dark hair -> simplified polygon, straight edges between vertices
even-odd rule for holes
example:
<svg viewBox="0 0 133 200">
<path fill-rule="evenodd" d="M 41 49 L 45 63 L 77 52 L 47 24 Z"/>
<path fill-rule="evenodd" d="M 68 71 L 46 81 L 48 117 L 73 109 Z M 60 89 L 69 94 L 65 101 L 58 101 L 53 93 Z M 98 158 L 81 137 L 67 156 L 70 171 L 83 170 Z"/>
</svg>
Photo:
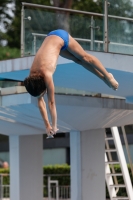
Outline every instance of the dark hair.
<svg viewBox="0 0 133 200">
<path fill-rule="evenodd" d="M 44 77 L 35 75 L 34 76 L 30 76 L 26 78 L 25 77 L 24 83 L 24 87 L 25 85 L 26 89 L 28 92 L 29 93 L 33 96 L 35 97 L 38 96 L 46 90 L 46 85 L 44 79 Z"/>
</svg>

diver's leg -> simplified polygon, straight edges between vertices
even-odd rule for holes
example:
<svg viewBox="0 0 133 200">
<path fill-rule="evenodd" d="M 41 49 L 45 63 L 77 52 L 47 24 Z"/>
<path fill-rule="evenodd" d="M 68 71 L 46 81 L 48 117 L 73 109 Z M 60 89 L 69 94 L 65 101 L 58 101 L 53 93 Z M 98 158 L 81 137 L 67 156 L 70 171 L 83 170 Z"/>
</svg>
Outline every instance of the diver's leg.
<svg viewBox="0 0 133 200">
<path fill-rule="evenodd" d="M 73 61 L 78 64 L 83 66 L 83 67 L 91 72 L 97 76 L 102 79 L 104 78 L 104 75 L 97 70 L 96 68 L 92 68 L 91 66 L 86 64 L 87 63 L 84 63 L 80 60 L 77 58 L 67 50 L 64 50 L 60 52 L 60 56 L 61 56 L 68 59 Z"/>
<path fill-rule="evenodd" d="M 85 68 L 92 72 L 92 69 L 95 69 L 101 73 L 104 77 L 104 78 L 107 82 L 110 87 L 111 87 L 115 90 L 117 89 L 119 84 L 118 83 L 114 78 L 112 74 L 107 72 L 107 71 L 102 64 L 96 57 L 89 54 L 84 51 L 84 50 L 75 39 L 70 36 L 69 37 L 69 44 L 67 50 L 79 60 L 81 61 L 81 65 L 85 66 Z M 91 67 L 91 71 L 90 69 Z"/>
<path fill-rule="evenodd" d="M 108 82 L 105 78 L 104 75 L 95 68 L 91 67 L 91 66 L 84 62 L 83 62 L 77 58 L 67 50 L 64 50 L 60 52 L 60 56 L 64 57 L 65 58 L 69 59 L 80 65 L 81 65 L 86 69 L 90 71 L 92 73 L 98 77 L 103 81 L 110 87 L 109 83 Z"/>
</svg>

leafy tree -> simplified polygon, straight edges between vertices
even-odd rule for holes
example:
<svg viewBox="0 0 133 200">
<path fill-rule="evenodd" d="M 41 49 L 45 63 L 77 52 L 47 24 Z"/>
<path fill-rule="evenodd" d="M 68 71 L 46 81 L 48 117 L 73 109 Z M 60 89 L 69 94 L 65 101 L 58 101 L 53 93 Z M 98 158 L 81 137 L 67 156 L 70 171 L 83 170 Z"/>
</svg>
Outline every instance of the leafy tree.
<svg viewBox="0 0 133 200">
<path fill-rule="evenodd" d="M 0 48 L 0 60 L 13 58 L 20 57 L 20 44 L 21 26 L 21 9 L 23 0 L 0 0 L 0 23 L 4 25 L 3 29 L 6 31 L 2 31 L 1 27 L 0 30 L 0 45 L 2 46 L 3 39 L 7 41 L 7 47 L 4 47 Z M 30 1 L 26 0 L 23 2 L 33 3 L 44 4 L 44 1 L 42 0 L 34 0 Z M 15 9 L 11 8 L 10 7 L 10 11 L 11 13 L 11 10 L 14 15 L 14 17 L 10 16 L 9 10 L 8 7 L 9 4 L 13 4 L 14 2 L 15 6 Z M 49 5 L 49 0 L 45 0 L 45 4 Z"/>
<path fill-rule="evenodd" d="M 0 45 L 2 45 L 2 43 L 5 38 L 4 39 L 4 34 L 3 34 L 4 32 L 7 28 L 7 24 L 11 22 L 12 18 L 12 17 L 9 12 L 9 4 L 13 3 L 13 0 L 0 0 Z M 10 11 L 14 12 L 13 8 L 14 7 L 10 8 Z"/>
<path fill-rule="evenodd" d="M 91 12 L 99 13 L 103 13 L 103 0 L 95 0 L 97 1 L 91 0 L 80 0 L 80 1 L 78 0 L 74 0 L 73 3 L 73 9 L 78 10 L 86 11 Z"/>
<path fill-rule="evenodd" d="M 69 25 L 69 15 L 70 13 L 68 12 L 56 11 L 57 15 L 56 13 L 56 21 L 60 27 L 61 28 L 62 28 L 68 31 L 69 32 L 70 32 Z M 53 6 L 57 7 L 70 9 L 72 8 L 73 0 L 63 0 L 65 1 L 57 0 L 53 0 L 52 3 L 53 1 Z M 58 17 L 59 16 L 61 17 Z"/>
<path fill-rule="evenodd" d="M 133 5 L 132 0 L 120 0 L 122 1 L 118 0 L 110 0 L 109 3 L 110 1 L 110 5 L 108 9 L 109 14 L 112 15 L 120 16 L 124 17 L 128 17 L 132 18 L 133 16 Z"/>
<path fill-rule="evenodd" d="M 133 39 L 132 35 L 133 31 L 133 26 L 131 21 L 126 20 L 122 19 L 122 20 L 115 18 L 109 18 L 108 22 L 109 32 L 109 40 L 112 42 L 124 44 L 133 44 Z M 122 1 L 116 0 L 110 0 L 110 5 L 108 9 L 109 15 L 121 16 L 124 17 L 129 18 L 133 18 L 133 4 L 131 0 L 120 0 Z M 110 45 L 110 51 L 122 53 L 127 53 L 132 54 L 132 48 L 127 46 L 119 46 L 118 44 L 116 45 Z"/>
<path fill-rule="evenodd" d="M 4 39 L 7 40 L 8 44 L 7 45 L 12 48 L 20 48 L 20 42 L 21 26 L 21 9 L 23 0 L 15 0 L 15 10 L 12 12 L 14 12 L 14 16 L 13 21 L 11 17 L 12 23 L 9 23 L 7 19 L 5 26 L 6 24 L 5 29 L 6 27 L 6 33 L 4 34 L 2 34 Z M 44 1 L 42 0 L 34 0 L 30 1 L 28 0 L 23 1 L 26 2 L 31 3 L 44 4 Z M 8 4 L 8 2 L 11 3 L 9 2 L 14 2 L 14 0 L 2 0 L 0 1 L 4 2 L 2 6 L 1 6 L 3 9 L 3 6 Z M 45 0 L 46 4 L 48 4 L 49 0 Z M 6 16 L 3 18 L 7 18 Z"/>
<path fill-rule="evenodd" d="M 5 60 L 13 58 L 20 57 L 20 50 L 16 48 L 11 48 L 7 46 L 3 47 L 1 45 L 0 50 L 0 60 Z"/>
</svg>

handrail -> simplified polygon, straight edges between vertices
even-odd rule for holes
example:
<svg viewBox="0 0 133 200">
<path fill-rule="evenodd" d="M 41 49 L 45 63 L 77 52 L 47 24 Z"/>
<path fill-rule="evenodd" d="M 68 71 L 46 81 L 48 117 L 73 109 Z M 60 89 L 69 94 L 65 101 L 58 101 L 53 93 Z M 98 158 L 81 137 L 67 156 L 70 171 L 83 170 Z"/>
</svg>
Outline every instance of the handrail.
<svg viewBox="0 0 133 200">
<path fill-rule="evenodd" d="M 108 15 L 109 18 L 121 19 L 122 20 L 133 21 L 133 18 L 119 17 L 121 16 Z"/>
<path fill-rule="evenodd" d="M 125 44 L 121 43 L 110 42 L 110 44 L 116 45 L 129 47 L 133 47 L 133 45 L 129 44 Z M 75 40 L 83 42 L 91 42 L 91 39 L 80 38 L 76 38 L 74 37 Z M 47 35 L 47 34 L 33 33 L 32 34 L 33 36 L 46 37 Z M 105 41 L 95 40 L 93 41 L 96 43 L 98 43 L 103 44 L 104 42 Z"/>
<path fill-rule="evenodd" d="M 36 52 L 36 38 L 37 36 L 42 37 L 46 37 L 47 35 L 47 34 L 33 33 L 32 34 L 34 38 L 34 55 Z M 133 45 L 128 44 L 124 44 L 120 43 L 110 42 L 110 44 L 115 45 L 123 46 L 128 47 L 133 47 Z M 83 42 L 87 42 L 91 43 L 91 39 L 76 38 L 74 38 L 75 40 Z M 100 46 L 100 44 L 104 44 L 104 41 L 94 40 L 94 43 L 98 43 Z"/>
<path fill-rule="evenodd" d="M 90 12 L 84 11 L 75 10 L 71 9 L 62 8 L 50 6 L 42 5 L 38 4 L 34 4 L 22 2 L 22 5 L 25 6 L 33 7 L 40 8 L 45 8 L 53 10 L 57 10 L 69 12 L 83 14 L 91 15 L 100 16 L 104 16 L 104 14 Z"/>
<path fill-rule="evenodd" d="M 82 11 L 71 9 L 62 8 L 50 6 L 42 5 L 38 4 L 34 4 L 23 2 L 22 1 L 22 5 L 25 6 L 40 8 L 46 8 L 52 10 L 58 10 L 63 11 L 76 13 L 90 15 L 99 16 L 103 17 L 105 16 L 104 14 L 91 12 L 86 11 Z M 122 20 L 133 21 L 133 18 L 130 18 L 118 16 L 112 15 L 108 15 L 109 18 L 121 19 Z"/>
</svg>

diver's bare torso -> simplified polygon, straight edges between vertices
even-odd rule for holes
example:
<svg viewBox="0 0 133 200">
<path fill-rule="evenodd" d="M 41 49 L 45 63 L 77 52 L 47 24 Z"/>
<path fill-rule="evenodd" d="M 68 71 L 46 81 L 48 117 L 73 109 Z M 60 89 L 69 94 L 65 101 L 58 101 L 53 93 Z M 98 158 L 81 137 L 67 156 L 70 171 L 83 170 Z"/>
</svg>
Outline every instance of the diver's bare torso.
<svg viewBox="0 0 133 200">
<path fill-rule="evenodd" d="M 64 43 L 63 39 L 57 36 L 53 35 L 47 37 L 46 38 L 42 44 L 35 57 L 30 71 L 30 75 L 43 74 L 44 76 L 48 73 L 53 74 L 56 68 L 57 60 L 61 49 L 64 44 Z"/>
</svg>

